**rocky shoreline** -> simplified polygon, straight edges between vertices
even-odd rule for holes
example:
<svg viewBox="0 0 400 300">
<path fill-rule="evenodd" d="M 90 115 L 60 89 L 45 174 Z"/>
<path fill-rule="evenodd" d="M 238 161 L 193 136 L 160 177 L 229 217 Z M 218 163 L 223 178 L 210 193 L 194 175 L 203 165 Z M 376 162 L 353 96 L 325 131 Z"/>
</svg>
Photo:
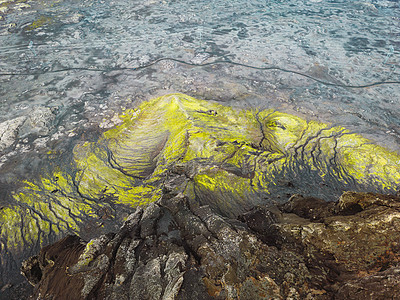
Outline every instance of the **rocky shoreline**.
<svg viewBox="0 0 400 300">
<path fill-rule="evenodd" d="M 30 258 L 23 263 L 22 272 L 34 287 L 33 299 L 364 299 L 400 299 L 400 197 L 368 193 L 345 192 L 337 202 L 326 202 L 320 199 L 294 195 L 284 204 L 257 206 L 235 219 L 222 217 L 208 206 L 203 206 L 180 193 L 166 192 L 160 200 L 144 208 L 139 207 L 126 221 L 117 233 L 104 235 L 85 242 L 77 236 L 70 235 L 59 241 L 43 248 L 38 255 Z"/>
</svg>

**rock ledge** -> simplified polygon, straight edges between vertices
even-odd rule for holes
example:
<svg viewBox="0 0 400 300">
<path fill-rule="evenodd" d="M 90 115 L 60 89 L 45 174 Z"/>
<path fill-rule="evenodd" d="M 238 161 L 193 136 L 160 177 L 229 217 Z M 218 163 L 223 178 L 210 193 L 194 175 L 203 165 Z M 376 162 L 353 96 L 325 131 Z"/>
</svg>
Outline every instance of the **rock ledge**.
<svg viewBox="0 0 400 300">
<path fill-rule="evenodd" d="M 269 299 L 400 299 L 400 199 L 395 196 L 361 193 L 345 192 L 336 203 L 294 195 L 284 204 L 277 206 L 258 206 L 240 216 L 237 220 L 224 218 L 213 211 L 207 206 L 200 206 L 183 195 L 166 195 L 159 201 L 135 211 L 116 234 L 103 235 L 86 243 L 77 236 L 68 236 L 54 244 L 43 248 L 37 256 L 32 257 L 24 262 L 22 272 L 35 288 L 34 299 Z"/>
</svg>

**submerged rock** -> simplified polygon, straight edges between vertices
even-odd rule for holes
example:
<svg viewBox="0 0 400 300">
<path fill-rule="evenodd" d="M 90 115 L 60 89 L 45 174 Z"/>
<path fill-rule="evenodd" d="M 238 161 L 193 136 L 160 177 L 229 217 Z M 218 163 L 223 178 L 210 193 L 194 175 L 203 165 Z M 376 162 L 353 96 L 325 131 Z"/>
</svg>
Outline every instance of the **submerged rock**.
<svg viewBox="0 0 400 300">
<path fill-rule="evenodd" d="M 305 198 L 298 195 L 279 207 L 258 206 L 243 215 L 238 220 L 225 218 L 215 212 L 208 206 L 202 206 L 182 195 L 167 194 L 160 200 L 144 209 L 138 207 L 116 234 L 103 235 L 86 243 L 76 236 L 69 236 L 41 250 L 39 256 L 31 257 L 21 270 L 35 287 L 34 298 L 45 299 L 371 299 L 396 299 L 400 297 L 400 233 L 398 229 L 400 225 L 400 197 L 362 193 L 344 193 L 338 202 L 327 203 L 317 199 Z M 315 204 L 309 215 L 304 215 L 304 208 L 310 204 L 312 199 Z M 349 209 L 348 203 L 360 206 L 357 210 Z"/>
<path fill-rule="evenodd" d="M 13 145 L 17 140 L 29 135 L 42 136 L 48 135 L 52 126 L 55 116 L 50 108 L 46 107 L 35 107 L 28 116 L 22 116 L 0 123 L 0 153 L 5 150 L 9 147 Z"/>
<path fill-rule="evenodd" d="M 198 100 L 182 94 L 172 94 L 143 103 L 136 110 L 128 110 L 120 118 L 121 124 L 107 131 L 95 142 L 83 142 L 75 146 L 71 157 L 58 157 L 53 153 L 49 154 L 49 166 L 37 180 L 25 181 L 24 187 L 14 192 L 9 203 L 0 210 L 0 236 L 1 240 L 0 285 L 6 284 L 10 280 L 21 260 L 39 250 L 41 246 L 52 242 L 71 232 L 89 240 L 96 235 L 116 230 L 134 208 L 148 205 L 160 199 L 166 193 L 180 193 L 200 205 L 208 205 L 223 217 L 235 217 L 256 205 L 285 200 L 289 195 L 306 191 L 311 196 L 319 195 L 331 201 L 344 190 L 369 190 L 395 193 L 400 184 L 400 157 L 341 127 L 335 127 L 272 110 L 250 110 L 236 109 L 208 101 Z M 31 124 L 43 125 L 35 119 L 31 119 Z M 315 220 L 323 216 L 317 215 Z"/>
<path fill-rule="evenodd" d="M 1 152 L 15 143 L 16 139 L 18 135 L 18 130 L 24 123 L 26 119 L 27 118 L 22 116 L 14 119 L 10 120 L 0 123 L 0 152 Z"/>
<path fill-rule="evenodd" d="M 19 137 L 23 137 L 27 135 L 33 134 L 41 136 L 45 136 L 49 134 L 55 118 L 55 115 L 50 107 L 41 107 L 39 106 L 32 109 L 26 120 L 19 130 Z"/>
</svg>

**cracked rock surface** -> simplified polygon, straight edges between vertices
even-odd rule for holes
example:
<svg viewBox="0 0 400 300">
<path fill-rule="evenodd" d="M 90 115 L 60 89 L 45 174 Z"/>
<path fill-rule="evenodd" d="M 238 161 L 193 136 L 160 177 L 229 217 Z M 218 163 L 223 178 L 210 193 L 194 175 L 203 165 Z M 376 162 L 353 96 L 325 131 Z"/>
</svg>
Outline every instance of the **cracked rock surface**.
<svg viewBox="0 0 400 300">
<path fill-rule="evenodd" d="M 160 200 L 143 209 L 138 207 L 116 234 L 103 235 L 86 243 L 77 236 L 70 235 L 52 245 L 43 248 L 40 253 L 24 262 L 22 271 L 35 288 L 33 298 L 38 299 L 367 299 L 397 299 L 400 295 L 399 239 L 400 213 L 400 197 L 368 193 L 345 192 L 337 202 L 327 202 L 317 199 L 295 195 L 287 202 L 278 206 L 258 206 L 234 219 L 225 218 L 216 213 L 208 206 L 202 206 L 181 194 L 169 192 Z"/>
</svg>

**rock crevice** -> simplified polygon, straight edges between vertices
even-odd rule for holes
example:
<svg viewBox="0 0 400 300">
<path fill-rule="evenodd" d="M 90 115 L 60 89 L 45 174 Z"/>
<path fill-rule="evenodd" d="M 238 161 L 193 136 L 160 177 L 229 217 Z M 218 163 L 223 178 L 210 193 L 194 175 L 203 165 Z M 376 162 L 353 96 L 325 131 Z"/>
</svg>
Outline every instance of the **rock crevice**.
<svg viewBox="0 0 400 300">
<path fill-rule="evenodd" d="M 275 206 L 257 206 L 235 219 L 224 218 L 208 206 L 204 206 L 180 193 L 167 193 L 158 201 L 143 209 L 138 207 L 116 234 L 103 235 L 86 243 L 76 236 L 70 235 L 54 244 L 43 248 L 40 253 L 24 262 L 22 272 L 35 288 L 34 299 L 277 299 L 387 299 L 400 297 L 400 215 L 399 211 L 400 201 L 398 197 L 378 194 L 345 192 L 336 203 L 294 194 L 286 203 Z"/>
</svg>

